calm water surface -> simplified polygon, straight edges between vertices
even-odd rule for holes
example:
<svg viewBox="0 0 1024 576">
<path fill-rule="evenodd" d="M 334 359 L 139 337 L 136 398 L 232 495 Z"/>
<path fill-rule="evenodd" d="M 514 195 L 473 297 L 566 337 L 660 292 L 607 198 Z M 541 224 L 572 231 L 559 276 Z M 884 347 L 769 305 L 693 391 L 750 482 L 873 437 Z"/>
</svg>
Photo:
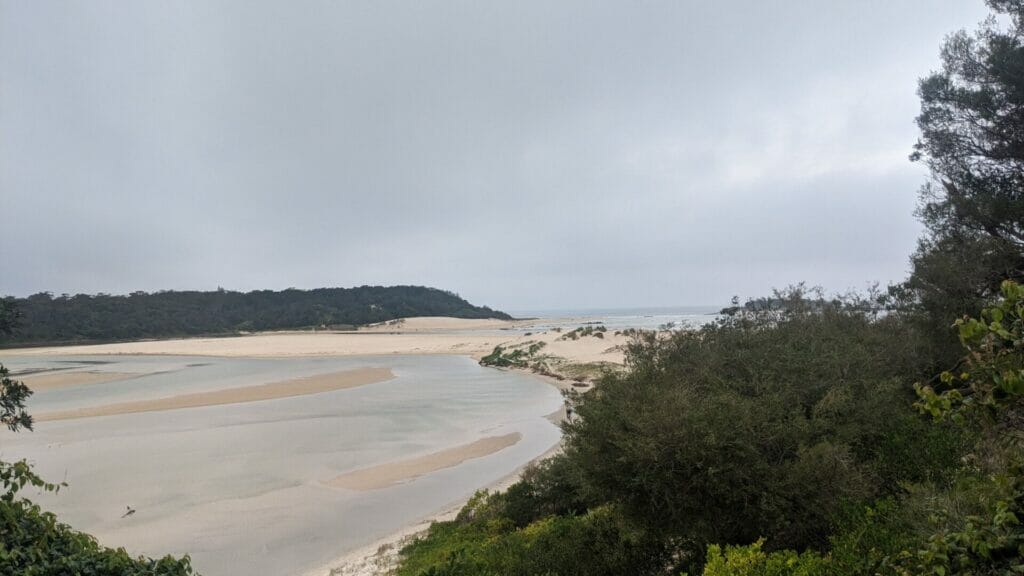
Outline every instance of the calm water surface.
<svg viewBox="0 0 1024 576">
<path fill-rule="evenodd" d="M 561 406 L 561 396 L 552 387 L 527 375 L 482 368 L 469 358 L 456 356 L 396 356 L 268 359 L 161 356 L 0 356 L 0 361 L 15 373 L 54 368 L 140 374 L 121 381 L 37 392 L 28 403 L 34 413 L 258 384 L 366 366 L 387 366 L 397 377 L 390 381 L 320 394 L 246 403 L 39 423 L 35 431 L 15 434 L 0 430 L 0 459 L 28 458 L 45 478 L 70 484 L 57 495 L 32 496 L 70 525 L 96 535 L 102 543 L 153 556 L 190 553 L 196 568 L 206 576 L 298 574 L 326 564 L 342 554 L 435 513 L 471 495 L 476 488 L 498 480 L 556 444 L 560 431 L 543 417 Z M 384 489 L 362 492 L 324 487 L 321 481 L 367 466 L 424 455 L 488 436 L 520 432 L 523 440 L 506 450 Z M 138 512 L 121 519 L 127 505 Z"/>
</svg>

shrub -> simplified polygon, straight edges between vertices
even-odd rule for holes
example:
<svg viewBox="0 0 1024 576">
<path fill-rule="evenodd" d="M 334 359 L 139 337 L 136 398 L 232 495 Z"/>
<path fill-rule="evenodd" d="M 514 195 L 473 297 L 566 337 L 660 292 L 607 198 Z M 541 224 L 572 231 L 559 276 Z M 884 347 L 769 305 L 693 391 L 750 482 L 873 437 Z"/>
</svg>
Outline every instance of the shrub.
<svg viewBox="0 0 1024 576">
<path fill-rule="evenodd" d="M 489 508 L 491 513 L 479 511 L 460 520 L 434 524 L 428 535 L 406 546 L 402 551 L 403 561 L 397 576 L 457 575 L 462 576 L 533 576 L 537 575 L 578 576 L 617 576 L 651 571 L 665 562 L 665 548 L 659 541 L 627 521 L 612 508 L 602 507 L 578 516 L 550 516 L 533 522 L 522 528 L 514 528 L 504 517 L 492 515 L 497 510 L 485 495 L 484 502 L 476 501 L 473 506 Z"/>
<path fill-rule="evenodd" d="M 707 561 L 702 576 L 824 576 L 830 574 L 828 558 L 813 552 L 798 553 L 791 550 L 786 550 L 768 553 L 762 549 L 765 540 L 762 539 L 748 546 L 728 546 L 724 548 L 717 545 L 708 546 Z"/>
<path fill-rule="evenodd" d="M 962 447 L 955 432 L 931 427 L 913 411 L 904 360 L 913 356 L 915 340 L 896 319 L 874 317 L 845 302 L 807 301 L 799 294 L 790 294 L 782 311 L 724 320 L 694 332 L 640 335 L 630 346 L 627 357 L 630 373 L 605 375 L 592 393 L 582 396 L 577 406 L 578 419 L 566 425 L 566 454 L 580 470 L 586 490 L 597 499 L 618 504 L 629 517 L 677 542 L 681 568 L 699 568 L 708 544 L 745 544 L 766 536 L 768 549 L 827 549 L 832 528 L 845 506 L 900 492 L 904 483 L 937 474 L 957 463 Z"/>
</svg>

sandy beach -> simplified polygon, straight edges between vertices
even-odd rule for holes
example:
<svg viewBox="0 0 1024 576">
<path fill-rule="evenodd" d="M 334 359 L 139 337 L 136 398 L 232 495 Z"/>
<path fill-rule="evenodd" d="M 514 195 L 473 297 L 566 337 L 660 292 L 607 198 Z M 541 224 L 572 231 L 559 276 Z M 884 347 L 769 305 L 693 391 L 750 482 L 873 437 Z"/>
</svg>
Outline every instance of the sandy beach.
<svg viewBox="0 0 1024 576">
<path fill-rule="evenodd" d="M 351 332 L 274 332 L 224 338 L 198 338 L 74 346 L 27 348 L 4 350 L 5 355 L 46 355 L 50 354 L 85 355 L 137 354 L 242 357 L 337 356 L 351 356 L 397 354 L 457 354 L 478 357 L 491 352 L 496 345 L 512 346 L 530 342 L 545 342 L 545 353 L 579 363 L 605 362 L 622 364 L 623 360 L 622 348 L 628 340 L 626 336 L 607 333 L 601 338 L 583 337 L 576 340 L 565 339 L 565 332 L 550 330 L 530 332 L 533 321 L 472 320 L 438 317 L 408 318 L 398 323 L 386 323 Z"/>
</svg>

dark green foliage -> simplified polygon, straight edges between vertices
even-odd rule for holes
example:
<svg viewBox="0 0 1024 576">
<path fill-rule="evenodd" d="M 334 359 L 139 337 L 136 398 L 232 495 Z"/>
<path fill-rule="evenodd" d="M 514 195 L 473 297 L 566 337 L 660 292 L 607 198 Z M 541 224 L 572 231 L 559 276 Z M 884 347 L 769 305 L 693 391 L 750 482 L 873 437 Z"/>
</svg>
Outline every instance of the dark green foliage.
<svg viewBox="0 0 1024 576">
<path fill-rule="evenodd" d="M 585 513 L 593 503 L 588 503 L 583 491 L 583 482 L 580 471 L 574 467 L 574 463 L 563 455 L 557 455 L 528 468 L 523 474 L 522 478 L 505 492 L 492 495 L 491 499 L 499 504 L 503 514 L 516 528 L 521 528 L 544 517 L 555 515 L 579 515 Z"/>
<path fill-rule="evenodd" d="M 17 308 L 14 298 L 8 297 L 0 298 L 0 336 L 7 336 L 13 333 L 17 325 L 20 318 L 20 313 Z"/>
<path fill-rule="evenodd" d="M 985 427 L 995 426 L 1003 433 L 1008 426 L 1010 434 L 1021 434 L 1019 417 L 1024 409 L 1024 320 L 1024 286 L 1006 280 L 1001 286 L 1002 300 L 983 311 L 979 319 L 967 318 L 956 321 L 961 342 L 968 354 L 956 370 L 943 372 L 937 384 L 938 392 L 931 386 L 919 386 L 920 407 L 937 419 L 952 418 L 961 422 L 967 417 L 979 419 Z"/>
<path fill-rule="evenodd" d="M 924 545 L 897 557 L 908 573 L 981 574 L 1024 573 L 1024 286 L 1006 280 L 1001 287 L 1002 298 L 975 318 L 965 318 L 957 322 L 960 339 L 967 353 L 956 372 L 943 372 L 938 390 L 930 386 L 918 386 L 919 408 L 941 421 L 948 419 L 963 426 L 977 427 L 980 431 L 977 442 L 962 473 L 963 481 L 949 490 L 947 498 L 965 500 L 971 507 L 953 507 L 936 514 L 937 528 Z"/>
<path fill-rule="evenodd" d="M 508 368 L 535 368 L 543 372 L 545 358 L 538 356 L 538 352 L 547 345 L 542 341 L 527 341 L 510 347 L 496 346 L 491 353 L 481 358 L 479 363 L 484 366 L 488 366 Z"/>
<path fill-rule="evenodd" d="M 960 355 L 956 341 L 946 329 L 958 316 L 976 311 L 997 293 L 1002 279 L 1024 279 L 1024 4 L 1018 0 L 989 0 L 991 9 L 1009 17 L 1010 26 L 1001 25 L 1006 19 L 987 21 L 973 36 L 962 31 L 948 37 L 941 52 L 943 68 L 920 81 L 921 112 L 917 120 L 922 133 L 912 158 L 923 161 L 931 171 L 932 181 L 923 188 L 919 214 L 928 231 L 912 259 L 913 273 L 903 289 L 897 291 L 903 308 L 915 311 L 914 318 L 935 338 L 935 360 L 943 369 Z"/>
<path fill-rule="evenodd" d="M 865 575 L 892 575 L 896 573 L 893 557 L 904 550 L 914 548 L 924 542 L 929 527 L 928 520 L 929 511 L 926 504 L 934 495 L 930 490 L 915 489 L 912 494 L 900 497 L 887 497 L 871 505 L 851 505 L 842 515 L 831 543 L 830 559 L 836 574 Z"/>
<path fill-rule="evenodd" d="M 553 558 L 561 555 L 537 544 L 516 544 L 539 525 L 558 534 L 600 510 L 620 518 L 621 526 L 632 526 L 654 550 L 659 563 L 636 564 L 624 574 L 660 574 L 670 565 L 699 574 L 709 544 L 742 547 L 714 550 L 717 573 L 728 574 L 749 562 L 752 574 L 817 574 L 825 565 L 835 526 L 858 525 L 849 511 L 866 509 L 878 498 L 904 499 L 909 484 L 949 482 L 967 442 L 954 426 L 932 424 L 913 409 L 912 377 L 919 372 L 917 334 L 897 315 L 879 317 L 862 299 L 809 299 L 799 287 L 772 299 L 782 305 L 733 316 L 697 331 L 666 334 L 637 331 L 627 353 L 628 373 L 607 373 L 590 392 L 577 397 L 577 419 L 565 426 L 566 453 L 532 469 L 507 491 L 467 507 L 461 524 L 433 529 L 425 545 L 408 549 L 409 575 L 432 568 L 458 574 L 514 573 L 517 562 L 561 574 Z M 925 541 L 927 522 L 912 541 L 885 537 L 879 559 Z M 603 540 L 588 555 L 620 557 L 620 543 Z M 859 542 L 848 539 L 844 549 L 848 558 L 863 556 Z M 779 552 L 785 549 L 819 549 L 824 555 Z M 743 547 L 764 538 L 763 547 Z"/>
<path fill-rule="evenodd" d="M 32 430 L 32 418 L 24 409 L 25 403 L 32 392 L 24 383 L 9 378 L 9 370 L 0 363 L 0 425 L 4 426 L 13 431 L 17 431 L 22 428 Z M 14 330 L 19 313 L 13 301 L 9 299 L 0 299 L 0 337 L 11 334 Z"/>
<path fill-rule="evenodd" d="M 503 514 L 500 504 L 484 494 L 471 501 L 455 521 L 433 524 L 428 536 L 412 543 L 402 551 L 404 562 L 397 572 L 398 576 L 481 576 L 490 575 L 513 576 L 616 576 L 649 572 L 656 569 L 666 561 L 664 546 L 608 507 L 597 508 L 579 516 L 550 516 L 537 520 L 522 528 L 515 527 Z"/>
<path fill-rule="evenodd" d="M 414 316 L 450 316 L 462 318 L 490 318 L 511 319 L 506 313 L 472 305 L 453 293 L 431 288 L 412 286 L 378 287 L 364 286 L 356 288 L 327 288 L 311 290 L 258 291 L 243 293 L 229 291 L 134 293 L 127 296 L 97 295 L 53 296 L 43 293 L 20 299 L 7 299 L 0 302 L 16 304 L 22 315 L 22 327 L 16 335 L 5 338 L 0 331 L 0 341 L 8 344 L 119 340 L 212 334 L 228 334 L 246 331 L 363 325 Z"/>
<path fill-rule="evenodd" d="M 581 479 L 570 460 L 562 456 L 557 456 L 526 469 L 521 480 L 504 493 L 478 493 L 461 511 L 455 521 L 434 524 L 426 537 L 412 543 L 401 551 L 404 559 L 398 575 L 458 575 L 462 576 L 491 575 L 606 575 L 633 574 L 657 571 L 667 562 L 667 548 L 664 543 L 621 515 L 612 507 L 588 502 L 582 492 Z"/>
<path fill-rule="evenodd" d="M 1021 276 L 1015 270 L 1017 257 L 1002 250 L 999 241 L 976 235 L 963 237 L 939 237 L 922 239 L 916 252 L 911 258 L 914 272 L 904 285 L 891 288 L 897 308 L 909 318 L 922 334 L 930 335 L 930 348 L 924 353 L 933 360 L 928 372 L 938 371 L 952 367 L 962 352 L 954 332 L 948 329 L 958 317 L 979 309 L 995 296 L 999 284 L 1002 279 Z"/>
<path fill-rule="evenodd" d="M 898 491 L 901 482 L 916 481 L 954 465 L 961 445 L 953 435 L 933 430 L 911 410 L 912 390 L 899 380 L 907 368 L 900 360 L 913 353 L 915 342 L 897 320 L 874 318 L 840 302 L 802 302 L 799 292 L 787 296 L 787 312 L 730 318 L 696 332 L 682 332 L 661 340 L 651 334 L 637 341 L 630 350 L 631 373 L 603 378 L 594 392 L 583 396 L 577 408 L 580 419 L 566 426 L 567 454 L 581 469 L 587 486 L 606 500 L 621 504 L 629 515 L 683 543 L 685 557 L 697 562 L 708 543 L 744 544 L 766 535 L 769 549 L 827 547 L 827 536 L 842 506 Z"/>
<path fill-rule="evenodd" d="M 907 492 L 847 516 L 833 538 L 831 560 L 838 574 L 873 574 L 907 576 L 918 574 L 971 575 L 1024 573 L 1024 444 L 1020 413 L 1024 390 L 1024 287 L 1006 281 L 1002 287 L 1003 299 L 983 311 L 979 319 L 966 318 L 958 322 L 960 340 L 968 353 L 954 372 L 945 372 L 931 384 L 918 386 L 919 409 L 947 427 L 951 421 L 964 430 L 963 438 L 974 443 L 960 467 L 950 479 L 909 486 Z"/>
<path fill-rule="evenodd" d="M 0 425 L 6 426 L 12 431 L 16 431 L 20 428 L 32 430 L 32 417 L 24 410 L 24 404 L 32 392 L 24 383 L 9 378 L 9 370 L 0 363 Z"/>
<path fill-rule="evenodd" d="M 969 490 L 959 486 L 942 495 L 948 499 L 956 499 L 961 506 L 933 510 L 932 517 L 933 531 L 922 544 L 893 556 L 891 561 L 901 576 L 926 573 L 968 576 L 978 574 L 1024 574 L 1024 527 L 1020 521 L 1024 516 L 1024 480 L 1021 476 L 1021 468 L 1017 466 L 990 478 L 977 477 Z"/>
<path fill-rule="evenodd" d="M 579 327 L 562 335 L 559 339 L 564 340 L 578 340 L 579 338 L 591 336 L 604 339 L 604 333 L 607 332 L 607 328 L 602 325 L 587 325 L 589 326 Z"/>
<path fill-rule="evenodd" d="M 508 350 L 499 345 L 495 347 L 491 353 L 481 358 L 480 364 L 484 366 L 505 367 L 516 367 L 525 368 L 528 364 L 528 354 L 526 349 L 519 348 Z"/>
<path fill-rule="evenodd" d="M 505 357 L 505 351 L 503 347 L 499 345 L 494 348 L 491 353 L 482 357 L 479 363 L 484 366 L 505 367 L 511 366 L 512 360 Z"/>
<path fill-rule="evenodd" d="M 832 574 L 828 558 L 809 551 L 801 554 L 788 550 L 767 553 L 763 549 L 763 539 L 749 546 L 728 546 L 723 550 L 719 545 L 711 545 L 708 550 L 707 561 L 702 576 L 824 576 Z"/>
</svg>

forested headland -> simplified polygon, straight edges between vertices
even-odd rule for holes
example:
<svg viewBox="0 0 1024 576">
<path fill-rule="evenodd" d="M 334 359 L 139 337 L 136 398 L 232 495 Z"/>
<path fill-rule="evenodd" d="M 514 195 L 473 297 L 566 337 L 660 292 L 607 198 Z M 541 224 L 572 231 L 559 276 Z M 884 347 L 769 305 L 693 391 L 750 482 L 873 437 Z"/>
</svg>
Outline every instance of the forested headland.
<svg viewBox="0 0 1024 576">
<path fill-rule="evenodd" d="M 362 325 L 416 316 L 447 316 L 461 318 L 487 318 L 510 319 L 509 315 L 486 307 L 474 306 L 453 292 L 418 286 L 364 286 L 353 288 L 289 289 L 281 291 L 261 290 L 246 293 L 222 290 L 212 291 L 188 291 L 134 292 L 128 295 L 86 294 L 54 296 L 48 293 L 35 294 L 26 298 L 4 298 L 0 303 L 17 311 L 17 330 L 7 336 L 0 335 L 0 345 L 92 342 L 221 334 L 269 330 L 313 328 L 338 328 L 349 329 Z"/>
</svg>

